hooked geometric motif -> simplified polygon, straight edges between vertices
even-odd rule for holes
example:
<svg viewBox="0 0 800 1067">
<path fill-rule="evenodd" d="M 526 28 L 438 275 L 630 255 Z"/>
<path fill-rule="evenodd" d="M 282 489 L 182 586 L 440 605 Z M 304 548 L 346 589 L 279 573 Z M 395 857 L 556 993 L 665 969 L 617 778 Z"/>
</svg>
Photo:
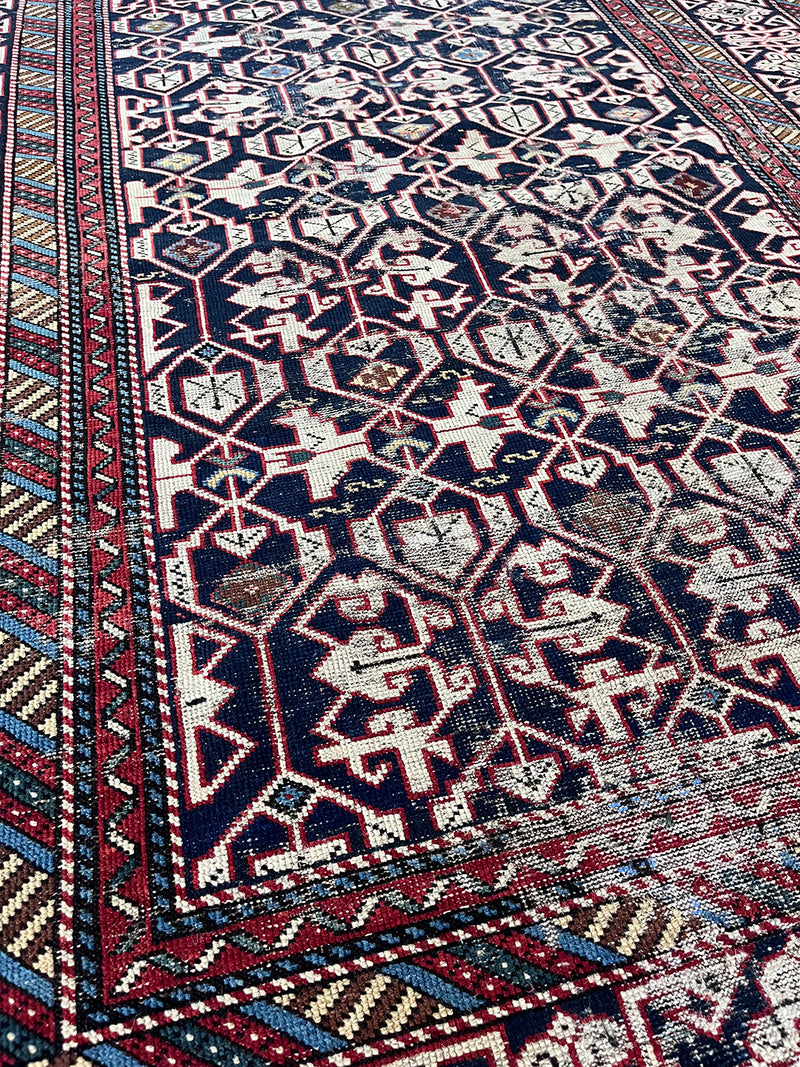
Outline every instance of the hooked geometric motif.
<svg viewBox="0 0 800 1067">
<path fill-rule="evenodd" d="M 2 314 L 7 351 L 2 511 L 0 770 L 0 961 L 3 1062 L 86 1066 L 382 1062 L 386 1067 L 790 1063 L 798 1057 L 798 870 L 795 815 L 800 697 L 797 489 L 800 460 L 800 250 L 796 40 L 800 10 L 788 3 L 434 0 L 230 0 L 78 0 L 69 8 L 38 1 L 15 9 L 4 27 L 4 134 Z"/>
</svg>

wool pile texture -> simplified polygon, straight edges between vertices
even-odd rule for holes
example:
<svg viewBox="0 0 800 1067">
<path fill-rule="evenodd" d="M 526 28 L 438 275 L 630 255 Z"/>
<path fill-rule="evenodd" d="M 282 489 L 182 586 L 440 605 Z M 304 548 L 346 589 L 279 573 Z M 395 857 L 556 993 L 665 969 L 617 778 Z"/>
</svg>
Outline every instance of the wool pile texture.
<svg viewBox="0 0 800 1067">
<path fill-rule="evenodd" d="M 0 16 L 0 353 L 3 371 L 0 495 L 0 1067 L 797 1067 L 800 1057 L 800 4 L 777 0 L 6 0 Z"/>
</svg>

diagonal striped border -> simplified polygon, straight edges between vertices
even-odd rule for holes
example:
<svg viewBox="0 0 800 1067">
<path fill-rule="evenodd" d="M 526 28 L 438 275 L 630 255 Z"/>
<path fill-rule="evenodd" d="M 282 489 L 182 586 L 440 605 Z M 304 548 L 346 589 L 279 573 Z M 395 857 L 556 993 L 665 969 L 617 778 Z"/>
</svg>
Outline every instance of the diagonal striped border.
<svg viewBox="0 0 800 1067">
<path fill-rule="evenodd" d="M 59 632 L 60 593 L 59 436 L 60 341 L 59 246 L 56 222 L 55 105 L 55 60 L 59 25 L 56 5 L 42 0 L 22 0 L 17 9 L 9 63 L 6 119 L 10 130 L 4 146 L 0 287 L 0 349 L 3 359 L 0 483 L 0 1022 L 0 1054 L 25 1064 L 49 1059 L 55 1051 L 55 914 L 57 897 L 54 852 L 58 798 L 55 759 L 61 690 Z"/>
</svg>

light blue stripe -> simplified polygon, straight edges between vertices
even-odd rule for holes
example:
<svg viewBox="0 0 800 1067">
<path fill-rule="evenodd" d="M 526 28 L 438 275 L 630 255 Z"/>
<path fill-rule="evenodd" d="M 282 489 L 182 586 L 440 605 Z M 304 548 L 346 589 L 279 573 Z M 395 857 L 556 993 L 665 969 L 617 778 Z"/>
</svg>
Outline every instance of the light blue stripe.
<svg viewBox="0 0 800 1067">
<path fill-rule="evenodd" d="M 39 552 L 24 542 L 0 531 L 0 546 L 5 547 L 10 551 L 36 565 L 47 572 L 55 576 L 58 572 L 58 562 Z"/>
<path fill-rule="evenodd" d="M 56 741 L 40 733 L 25 723 L 5 713 L 0 711 L 0 729 L 22 743 L 34 748 L 45 754 L 53 754 L 56 750 Z"/>
<path fill-rule="evenodd" d="M 12 279 L 16 282 L 35 289 L 47 295 L 58 297 L 59 294 L 57 289 L 38 280 L 16 272 L 12 272 Z"/>
<path fill-rule="evenodd" d="M 52 853 L 37 842 L 4 823 L 0 821 L 0 843 L 18 853 L 43 871 L 51 874 L 53 870 L 53 858 Z"/>
<path fill-rule="evenodd" d="M 48 981 L 3 952 L 0 952 L 0 976 L 11 984 L 23 990 L 48 1006 L 52 1006 L 54 1002 L 54 994 L 52 986 Z"/>
<path fill-rule="evenodd" d="M 21 247 L 33 252 L 55 259 L 58 256 L 56 250 L 47 248 L 32 242 L 16 238 L 11 243 L 16 247 Z"/>
<path fill-rule="evenodd" d="M 80 1050 L 84 1058 L 107 1067 L 142 1067 L 141 1061 L 133 1058 L 115 1046 L 103 1044 L 87 1050 Z"/>
<path fill-rule="evenodd" d="M 33 210 L 33 209 L 16 206 L 13 209 L 13 213 L 35 218 L 53 223 L 55 220 L 53 214 Z M 26 158 L 46 158 L 35 154 L 27 153 Z"/>
<path fill-rule="evenodd" d="M 38 633 L 38 632 L 10 616 L 0 613 L 0 630 L 19 639 L 52 659 L 58 656 L 59 649 L 57 643 Z"/>
<path fill-rule="evenodd" d="M 19 113 L 33 113 L 49 115 L 54 115 L 52 109 L 46 109 L 34 107 L 28 105 L 18 107 Z M 29 183 L 27 179 L 25 183 Z"/>
<path fill-rule="evenodd" d="M 310 1022 L 291 1013 L 275 1005 L 261 1001 L 239 1006 L 245 1013 L 295 1038 L 313 1048 L 325 1052 L 333 1052 L 346 1046 L 346 1042 L 319 1028 Z"/>
<path fill-rule="evenodd" d="M 22 48 L 21 51 L 26 53 L 33 54 L 37 54 L 46 55 L 52 57 L 55 55 L 54 51 L 48 50 L 28 48 Z"/>
<path fill-rule="evenodd" d="M 44 439 L 51 441 L 58 441 L 58 435 L 56 431 L 33 420 L 23 418 L 13 415 L 7 415 L 5 420 L 21 428 L 36 434 Z"/>
<path fill-rule="evenodd" d="M 418 991 L 426 993 L 450 1006 L 463 1011 L 475 1010 L 484 1003 L 470 994 L 454 986 L 432 973 L 415 965 L 404 963 L 396 963 L 381 967 L 382 970 L 404 981 Z"/>
<path fill-rule="evenodd" d="M 15 154 L 23 158 L 41 160 L 52 160 L 53 156 L 52 151 L 48 152 L 24 152 L 15 150 Z M 14 210 L 21 213 L 41 218 L 50 222 L 54 222 L 54 217 L 50 215 L 34 212 L 28 209 L 24 209 L 17 207 Z"/>
<path fill-rule="evenodd" d="M 56 500 L 56 494 L 55 490 L 40 485 L 31 480 L 10 471 L 5 472 L 3 480 L 8 484 L 12 484 L 29 492 L 41 498 L 52 502 Z"/>
<path fill-rule="evenodd" d="M 21 373 L 51 385 L 55 388 L 60 384 L 56 377 L 41 370 L 22 363 L 13 359 L 9 361 L 9 366 L 19 373 Z M 40 327 L 36 327 L 21 320 L 12 319 L 11 322 L 19 328 L 27 329 L 31 332 L 42 334 L 49 333 L 54 339 L 57 335 Z"/>
<path fill-rule="evenodd" d="M 626 957 L 607 949 L 601 945 L 587 939 L 566 932 L 558 935 L 558 944 L 567 951 L 580 956 L 594 962 L 599 962 L 606 965 L 618 964 L 626 961 Z"/>
<path fill-rule="evenodd" d="M 53 134 L 24 127 L 17 127 L 17 132 L 21 134 L 28 134 L 26 135 L 37 137 L 51 141 L 55 139 Z M 30 111 L 35 109 L 26 109 Z M 43 112 L 46 113 L 50 112 Z"/>
</svg>

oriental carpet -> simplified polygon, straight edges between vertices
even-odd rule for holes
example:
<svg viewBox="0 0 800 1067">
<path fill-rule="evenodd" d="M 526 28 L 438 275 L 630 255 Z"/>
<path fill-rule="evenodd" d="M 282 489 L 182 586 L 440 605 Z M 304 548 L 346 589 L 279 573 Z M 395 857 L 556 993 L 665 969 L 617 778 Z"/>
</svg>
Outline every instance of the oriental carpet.
<svg viewBox="0 0 800 1067">
<path fill-rule="evenodd" d="M 800 6 L 779 0 L 51 0 L 7 0 L 0 23 L 0 350 L 3 360 L 0 607 L 0 1065 L 42 1067 L 792 1067 L 800 1050 Z"/>
</svg>

